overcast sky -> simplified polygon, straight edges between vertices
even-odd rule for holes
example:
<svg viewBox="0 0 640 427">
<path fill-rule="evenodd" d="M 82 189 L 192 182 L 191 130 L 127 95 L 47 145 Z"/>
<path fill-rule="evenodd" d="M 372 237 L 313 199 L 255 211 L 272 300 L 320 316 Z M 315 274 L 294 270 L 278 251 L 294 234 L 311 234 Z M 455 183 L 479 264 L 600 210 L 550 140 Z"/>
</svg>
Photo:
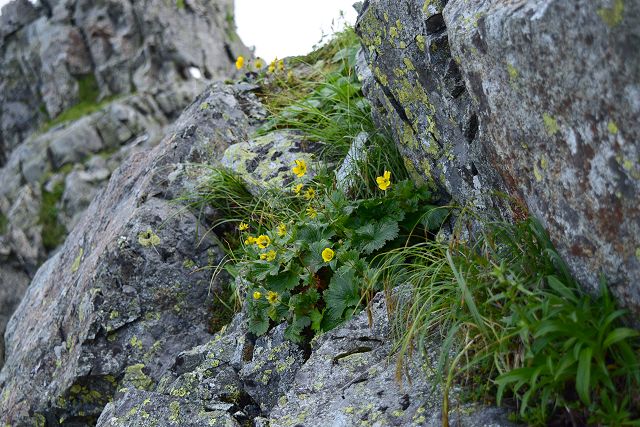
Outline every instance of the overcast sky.
<svg viewBox="0 0 640 427">
<path fill-rule="evenodd" d="M 333 20 L 335 27 L 339 20 L 340 11 L 344 11 L 346 22 L 355 23 L 356 13 L 351 6 L 356 0 L 235 0 L 236 8 L 236 21 L 239 34 L 247 46 L 256 46 L 256 55 L 270 61 L 276 57 L 283 57 L 308 53 L 311 49 L 321 38 L 323 33 L 331 33 Z M 0 7 L 10 1 L 11 0 L 0 0 Z"/>
</svg>

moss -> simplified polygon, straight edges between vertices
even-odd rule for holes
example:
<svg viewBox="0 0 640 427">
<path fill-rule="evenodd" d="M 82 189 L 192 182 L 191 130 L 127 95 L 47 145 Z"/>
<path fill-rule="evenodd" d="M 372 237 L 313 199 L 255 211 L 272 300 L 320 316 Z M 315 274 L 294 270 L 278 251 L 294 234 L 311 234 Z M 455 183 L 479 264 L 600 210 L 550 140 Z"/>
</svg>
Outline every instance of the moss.
<svg viewBox="0 0 640 427">
<path fill-rule="evenodd" d="M 84 249 L 81 247 L 77 256 L 74 260 L 74 261 L 71 267 L 71 272 L 73 273 L 77 272 L 80 266 L 84 252 Z"/>
<path fill-rule="evenodd" d="M 46 122 L 40 127 L 39 132 L 42 133 L 59 124 L 66 122 L 73 121 L 97 111 L 117 99 L 117 96 L 111 96 L 99 101 L 100 91 L 94 74 L 88 74 L 78 78 L 78 103 L 64 111 L 57 116 Z"/>
<path fill-rule="evenodd" d="M 614 27 L 618 25 L 622 21 L 624 14 L 624 0 L 613 0 L 613 5 L 609 8 L 600 8 L 597 12 L 604 22 L 610 27 Z"/>
<path fill-rule="evenodd" d="M 422 53 L 423 51 L 424 53 L 426 44 L 425 43 L 425 37 L 422 35 L 420 34 L 415 37 L 415 38 L 418 48 Z"/>
<path fill-rule="evenodd" d="M 619 130 L 616 123 L 614 121 L 610 120 L 608 123 L 607 128 L 609 132 L 609 133 L 614 135 L 618 133 Z"/>
<path fill-rule="evenodd" d="M 67 232 L 66 228 L 59 222 L 58 215 L 59 213 L 58 204 L 61 199 L 64 192 L 64 182 L 58 182 L 50 193 L 42 185 L 42 197 L 39 214 L 38 222 L 42 227 L 41 235 L 44 247 L 48 250 L 54 250 L 59 244 L 63 242 Z"/>
<path fill-rule="evenodd" d="M 153 380 L 143 373 L 144 364 L 135 364 L 125 368 L 125 375 L 122 383 L 133 386 L 137 389 L 144 390 L 149 390 L 153 384 Z"/>
<path fill-rule="evenodd" d="M 512 83 L 516 81 L 518 77 L 519 74 L 517 69 L 511 64 L 509 63 L 507 63 L 507 70 L 509 77 L 509 78 Z"/>
<path fill-rule="evenodd" d="M 552 117 L 552 116 L 545 112 L 544 114 L 543 112 L 543 120 L 546 131 L 549 136 L 553 136 L 554 135 L 559 131 L 559 127 L 555 118 Z"/>
<path fill-rule="evenodd" d="M 180 422 L 180 406 L 178 402 L 176 401 L 172 401 L 169 405 L 170 413 L 169 420 L 173 422 L 178 423 Z"/>
<path fill-rule="evenodd" d="M 635 254 L 636 258 L 640 261 L 640 247 L 636 248 Z"/>
<path fill-rule="evenodd" d="M 161 242 L 160 238 L 149 228 L 147 230 L 139 233 L 138 236 L 138 243 L 144 247 L 153 246 L 158 246 Z"/>
<path fill-rule="evenodd" d="M 185 1 L 186 0 L 176 0 L 176 7 L 179 9 L 185 9 L 186 6 Z"/>
<path fill-rule="evenodd" d="M 7 230 L 8 223 L 8 219 L 4 213 L 2 212 L 0 212 L 0 235 L 4 234 Z"/>
<path fill-rule="evenodd" d="M 142 346 L 142 341 L 136 336 L 134 335 L 130 340 L 129 342 L 132 348 L 135 348 L 139 350 L 142 350 L 143 344 Z"/>
</svg>

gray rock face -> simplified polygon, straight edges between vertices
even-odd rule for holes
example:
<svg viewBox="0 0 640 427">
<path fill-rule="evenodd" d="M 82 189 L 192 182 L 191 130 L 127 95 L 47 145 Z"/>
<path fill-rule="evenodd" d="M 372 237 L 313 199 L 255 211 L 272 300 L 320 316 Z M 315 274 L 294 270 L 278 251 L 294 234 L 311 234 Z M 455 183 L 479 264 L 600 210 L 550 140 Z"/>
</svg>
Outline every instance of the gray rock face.
<svg viewBox="0 0 640 427">
<path fill-rule="evenodd" d="M 63 240 L 65 230 L 72 230 L 95 195 L 107 182 L 111 174 L 129 155 L 152 147 L 160 141 L 174 115 L 188 105 L 205 85 L 188 83 L 163 90 L 156 94 L 148 93 L 132 95 L 113 102 L 102 109 L 77 121 L 56 127 L 45 133 L 27 138 L 10 156 L 4 167 L 0 168 L 0 216 L 5 220 L 0 232 L 0 288 L 7 290 L 6 299 L 0 294 L 0 310 L 9 316 L 18 303 L 35 271 L 59 242 L 50 237 L 58 229 L 62 230 L 56 240 Z M 0 333 L 4 334 L 6 322 L 0 317 Z M 0 354 L 5 346 L 0 341 Z M 165 108 L 160 107 L 160 98 Z"/>
<path fill-rule="evenodd" d="M 291 171 L 297 159 L 305 160 L 308 166 L 308 174 L 305 179 L 310 179 L 314 174 L 313 154 L 318 152 L 320 148 L 319 144 L 307 141 L 297 132 L 284 130 L 282 131 L 274 131 L 242 143 L 233 145 L 226 150 L 221 160 L 222 165 L 241 174 L 249 186 L 251 191 L 257 195 L 267 187 L 280 188 L 285 188 L 293 182 L 295 177 Z"/>
<path fill-rule="evenodd" d="M 0 407 L 1 421 L 13 425 L 30 425 L 45 419 L 49 422 L 92 423 L 117 389 L 122 387 L 151 388 L 171 367 L 177 354 L 209 339 L 208 324 L 210 273 L 189 269 L 188 265 L 205 266 L 218 260 L 221 252 L 211 241 L 197 237 L 198 219 L 171 201 L 194 187 L 200 174 L 190 169 L 189 163 L 213 161 L 230 144 L 247 138 L 247 134 L 261 117 L 253 113 L 262 110 L 255 97 L 239 88 L 215 86 L 204 92 L 176 123 L 175 132 L 150 152 L 135 154 L 113 174 L 108 186 L 97 196 L 58 252 L 39 269 L 21 303 L 8 324 L 6 335 L 6 362 L 0 374 L 0 387 L 3 391 Z"/>
<path fill-rule="evenodd" d="M 595 291 L 602 272 L 620 303 L 638 313 L 640 308 L 640 212 L 638 205 L 640 193 L 640 131 L 636 121 L 640 113 L 640 58 L 635 49 L 640 39 L 640 4 L 622 0 L 522 0 L 512 1 L 448 0 L 371 0 L 365 3 L 356 28 L 364 40 L 367 68 L 360 65 L 368 96 L 376 108 L 378 120 L 391 126 L 397 144 L 418 173 L 460 204 L 472 203 L 505 218 L 517 218 L 523 214 L 519 205 L 541 220 L 570 269 L 587 290 Z"/>
<path fill-rule="evenodd" d="M 532 214 L 541 219 L 561 254 L 575 275 L 587 289 L 597 292 L 600 272 L 604 274 L 619 302 L 640 313 L 640 147 L 640 56 L 636 50 L 640 39 L 640 3 L 632 1 L 545 0 L 509 3 L 454 0 L 445 8 L 444 17 L 448 24 L 453 56 L 460 62 L 465 80 L 477 106 L 481 130 L 492 142 L 497 156 L 492 165 L 525 201 Z"/>
<path fill-rule="evenodd" d="M 491 197 L 491 191 L 502 190 L 502 181 L 492 167 L 487 142 L 478 132 L 478 117 L 458 66 L 449 53 L 447 28 L 442 17 L 442 8 L 446 1 L 402 0 L 373 0 L 366 2 L 359 16 L 356 29 L 362 40 L 365 55 L 358 63 L 358 72 L 363 82 L 363 90 L 373 106 L 374 119 L 383 126 L 390 127 L 399 149 L 415 178 L 427 182 L 445 198 L 451 197 L 459 204 L 472 204 L 485 209 L 497 209 L 506 213 L 508 206 L 502 201 Z"/>
<path fill-rule="evenodd" d="M 432 365 L 418 357 L 407 361 L 405 375 L 398 381 L 397 369 L 393 355 L 389 323 L 383 294 L 379 293 L 371 303 L 372 325 L 365 310 L 342 326 L 321 336 L 314 342 L 310 357 L 297 373 L 294 383 L 270 414 L 270 425 L 274 427 L 309 426 L 352 426 L 357 425 L 380 426 L 405 426 L 414 425 L 441 426 L 442 389 L 433 382 Z M 466 406 L 462 411 L 452 410 L 450 416 L 451 425 L 472 426 L 510 426 L 504 412 L 494 408 Z M 452 392 L 451 401 L 455 401 L 455 396 Z"/>
<path fill-rule="evenodd" d="M 148 0 L 131 2 L 82 0 L 42 1 L 37 8 L 26 0 L 18 0 L 4 7 L 0 25 L 0 165 L 4 162 L 10 152 L 45 119 L 54 117 L 80 101 L 96 101 L 90 98 L 145 91 L 176 82 L 191 79 L 189 68 L 195 66 L 206 79 L 226 77 L 232 70 L 236 55 L 250 55 L 235 33 L 232 0 L 168 2 L 163 0 Z"/>
</svg>

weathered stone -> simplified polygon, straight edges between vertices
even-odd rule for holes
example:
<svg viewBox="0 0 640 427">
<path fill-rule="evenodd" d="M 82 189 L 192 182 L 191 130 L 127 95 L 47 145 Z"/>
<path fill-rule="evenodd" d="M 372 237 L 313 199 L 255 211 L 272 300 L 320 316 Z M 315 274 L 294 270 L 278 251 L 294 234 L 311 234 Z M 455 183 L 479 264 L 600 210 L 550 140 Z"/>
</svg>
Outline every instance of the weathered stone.
<svg viewBox="0 0 640 427">
<path fill-rule="evenodd" d="M 221 255 L 210 239 L 197 237 L 198 219 L 171 201 L 196 185 L 200 175 L 188 166 L 195 162 L 212 162 L 231 143 L 246 139 L 251 127 L 245 111 L 257 109 L 255 96 L 227 86 L 214 86 L 201 95 L 176 123 L 175 132 L 150 152 L 132 156 L 112 177 L 109 184 L 94 201 L 58 252 L 39 269 L 22 302 L 10 321 L 6 333 L 6 362 L 0 374 L 0 386 L 5 392 L 0 404 L 1 422 L 21 425 L 41 418 L 79 422 L 95 420 L 122 380 L 145 387 L 155 384 L 173 364 L 175 355 L 209 339 L 207 328 L 210 276 L 205 270 L 193 271 L 184 267 L 185 259 L 204 267 Z M 204 101 L 211 107 L 206 111 L 198 108 Z"/>
<path fill-rule="evenodd" d="M 640 39 L 640 2 L 618 0 L 542 0 L 513 2 L 451 0 L 444 11 L 453 55 L 460 64 L 466 85 L 477 107 L 481 133 L 490 141 L 497 156 L 489 163 L 503 178 L 514 195 L 524 200 L 531 213 L 541 220 L 558 250 L 575 276 L 588 291 L 597 292 L 601 273 L 621 304 L 640 314 L 640 126 L 640 56 L 636 53 Z"/>
<path fill-rule="evenodd" d="M 358 61 L 358 73 L 363 81 L 363 90 L 372 104 L 374 119 L 382 126 L 390 127 L 397 145 L 415 179 L 425 181 L 438 190 L 444 201 L 451 196 L 460 205 L 471 204 L 483 210 L 498 210 L 509 216 L 506 202 L 491 196 L 503 188 L 502 182 L 490 163 L 490 151 L 487 146 L 488 142 L 477 132 L 478 120 L 471 98 L 466 90 L 457 64 L 450 55 L 447 30 L 442 19 L 442 8 L 446 1 L 402 0 L 372 0 L 365 3 L 357 22 L 356 29 L 362 40 L 366 61 Z"/>
<path fill-rule="evenodd" d="M 50 247 L 45 248 L 43 242 L 44 228 L 40 217 L 42 211 L 57 212 L 56 221 L 70 230 L 75 226 L 96 193 L 104 186 L 112 172 L 130 155 L 156 145 L 161 139 L 169 121 L 183 108 L 190 103 L 189 95 L 194 98 L 203 86 L 199 84 L 188 84 L 183 86 L 167 87 L 157 94 L 135 94 L 110 103 L 100 110 L 77 121 L 58 126 L 42 134 L 28 138 L 12 152 L 5 166 L 0 169 L 0 201 L 0 212 L 6 223 L 0 234 L 0 287 L 14 290 L 17 294 L 6 300 L 0 297 L 0 308 L 8 313 L 12 311 L 26 287 L 25 283 L 4 282 L 4 278 L 14 277 L 15 269 L 21 269 L 30 277 L 49 254 Z M 61 199 L 44 206 L 41 185 L 51 189 L 53 182 L 64 182 L 64 192 Z M 165 113 L 154 100 L 161 93 L 172 101 L 169 106 L 178 110 Z M 5 323 L 0 319 L 0 333 L 4 332 Z M 69 173 L 68 169 L 72 164 L 74 169 Z M 61 168 L 62 172 L 53 172 Z M 7 274 L 1 273 L 6 268 Z"/>
<path fill-rule="evenodd" d="M 0 23 L 0 158 L 0 166 L 15 147 L 44 120 L 55 117 L 79 102 L 91 103 L 110 95 L 149 91 L 165 85 L 192 79 L 188 67 L 197 67 L 206 80 L 225 77 L 232 72 L 236 55 L 251 55 L 235 34 L 232 0 L 169 2 L 158 0 L 123 2 L 85 0 L 45 1 L 35 7 L 25 0 L 19 0 L 5 6 Z"/>
<path fill-rule="evenodd" d="M 206 426 L 223 427 L 240 427 L 239 423 L 229 414 L 223 410 L 210 410 L 191 401 L 156 393 L 137 390 L 133 390 L 128 392 L 114 402 L 107 404 L 97 423 L 97 427 L 146 427 L 150 426 L 163 427 L 175 426 L 196 427 Z"/>
<path fill-rule="evenodd" d="M 245 390 L 260 407 L 263 413 L 268 414 L 277 403 L 279 397 L 283 395 L 290 389 L 297 371 L 304 361 L 304 355 L 301 348 L 284 337 L 287 324 L 283 323 L 272 330 L 266 335 L 256 340 L 251 361 L 245 363 L 239 373 L 244 385 Z"/>
<path fill-rule="evenodd" d="M 433 365 L 417 356 L 405 361 L 403 367 L 404 373 L 399 381 L 397 368 L 394 362 L 386 305 L 383 294 L 379 293 L 372 302 L 370 326 L 368 313 L 364 311 L 341 326 L 321 336 L 312 342 L 311 356 L 297 372 L 293 385 L 278 401 L 278 405 L 270 412 L 270 423 L 271 427 L 303 425 L 324 426 L 342 426 L 365 425 L 376 426 L 441 425 L 442 389 L 434 379 Z M 509 426 L 505 412 L 494 408 L 468 406 L 459 411 L 455 409 L 450 410 L 449 418 L 457 421 L 451 425 L 474 426 Z M 455 402 L 455 393 L 451 393 L 451 402 Z M 477 412 L 485 414 L 482 418 L 476 417 Z"/>
<path fill-rule="evenodd" d="M 640 113 L 640 60 L 633 47 L 640 41 L 640 4 L 621 0 L 522 0 L 514 1 L 448 0 L 371 0 L 364 3 L 357 25 L 366 53 L 366 63 L 359 62 L 365 92 L 373 104 L 376 121 L 391 126 L 395 140 L 415 175 L 427 180 L 458 205 L 474 205 L 476 210 L 505 219 L 516 219 L 530 213 L 540 219 L 575 277 L 589 290 L 596 292 L 602 273 L 622 305 L 640 312 L 640 212 L 637 201 L 640 195 L 640 148 L 637 118 Z"/>
<path fill-rule="evenodd" d="M 308 174 L 295 182 L 305 182 L 314 176 L 313 154 L 318 152 L 320 145 L 305 140 L 299 133 L 290 131 L 274 131 L 264 135 L 256 137 L 249 141 L 233 145 L 226 150 L 221 160 L 222 165 L 240 174 L 249 185 L 249 189 L 257 195 L 266 188 L 284 188 L 291 185 L 297 177 L 291 172 L 298 158 L 306 161 L 308 168 Z"/>
</svg>

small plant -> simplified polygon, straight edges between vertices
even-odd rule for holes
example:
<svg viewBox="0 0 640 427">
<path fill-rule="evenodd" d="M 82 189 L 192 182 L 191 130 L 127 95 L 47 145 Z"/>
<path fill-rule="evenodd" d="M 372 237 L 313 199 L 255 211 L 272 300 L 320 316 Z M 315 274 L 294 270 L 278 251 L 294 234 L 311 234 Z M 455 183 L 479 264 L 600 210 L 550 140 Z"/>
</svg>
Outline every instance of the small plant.
<svg viewBox="0 0 640 427">
<path fill-rule="evenodd" d="M 366 302 L 371 289 L 381 289 L 373 280 L 376 276 L 375 266 L 370 263 L 380 251 L 404 244 L 413 237 L 420 236 L 422 240 L 432 231 L 437 229 L 446 216 L 446 211 L 431 204 L 431 195 L 425 188 L 418 188 L 409 180 L 395 183 L 385 182 L 385 191 L 379 190 L 378 196 L 366 199 L 349 199 L 343 192 L 324 185 L 322 180 L 302 184 L 294 183 L 291 190 L 299 201 L 287 210 L 281 210 L 277 216 L 266 215 L 261 217 L 250 216 L 253 210 L 246 210 L 247 218 L 239 226 L 242 245 L 232 253 L 233 262 L 226 265 L 226 271 L 248 283 L 242 294 L 246 296 L 250 330 L 257 335 L 265 334 L 271 324 L 288 321 L 286 336 L 293 341 L 300 342 L 316 333 L 329 330 L 351 317 Z M 304 174 L 301 165 L 297 163 L 294 167 L 296 175 Z"/>
<path fill-rule="evenodd" d="M 541 226 L 532 219 L 517 224 L 489 223 L 473 243 L 453 239 L 451 243 L 428 242 L 388 252 L 382 268 L 389 284 L 408 283 L 411 287 L 411 298 L 396 309 L 396 328 L 400 361 L 415 348 L 426 348 L 440 342 L 438 371 L 447 390 L 455 382 L 465 385 L 476 399 L 495 399 L 499 404 L 505 400 L 516 406 L 521 420 L 533 425 L 547 425 L 552 419 L 581 424 L 628 425 L 638 414 L 638 401 L 632 397 L 640 384 L 640 366 L 638 332 L 622 325 L 621 320 L 626 311 L 616 309 L 604 285 L 600 296 L 595 298 L 581 292 L 557 254 Z"/>
</svg>

